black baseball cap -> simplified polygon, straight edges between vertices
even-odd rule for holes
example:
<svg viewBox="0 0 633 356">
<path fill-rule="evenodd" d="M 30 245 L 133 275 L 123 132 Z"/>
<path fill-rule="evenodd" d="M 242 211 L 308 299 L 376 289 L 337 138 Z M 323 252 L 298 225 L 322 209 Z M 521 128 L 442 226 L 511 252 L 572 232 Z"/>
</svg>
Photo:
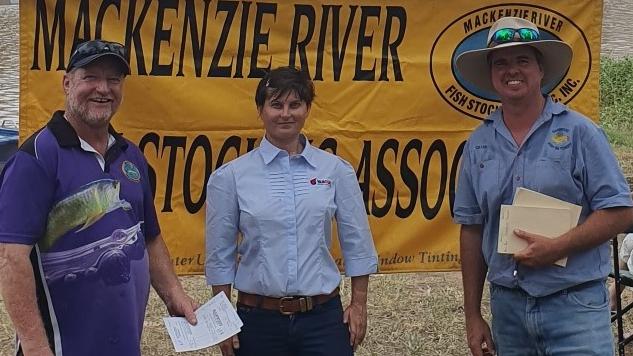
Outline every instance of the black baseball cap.
<svg viewBox="0 0 633 356">
<path fill-rule="evenodd" d="M 78 45 L 71 56 L 66 72 L 70 72 L 71 70 L 85 66 L 99 58 L 106 56 L 111 56 L 116 59 L 117 59 L 124 75 L 130 75 L 130 67 L 126 57 L 126 52 L 125 48 L 122 44 L 98 39 L 84 42 Z"/>
</svg>

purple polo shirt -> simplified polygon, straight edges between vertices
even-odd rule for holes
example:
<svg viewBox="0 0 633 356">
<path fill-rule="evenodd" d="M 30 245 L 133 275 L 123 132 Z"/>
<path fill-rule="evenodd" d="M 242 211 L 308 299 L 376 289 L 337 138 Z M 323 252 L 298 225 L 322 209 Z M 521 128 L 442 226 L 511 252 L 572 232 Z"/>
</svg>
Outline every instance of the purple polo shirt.
<svg viewBox="0 0 633 356">
<path fill-rule="evenodd" d="M 140 355 L 140 340 L 150 283 L 148 257 L 144 241 L 156 237 L 160 232 L 154 207 L 146 159 L 136 146 L 109 128 L 116 141 L 105 154 L 105 167 L 101 167 L 94 153 L 82 149 L 77 134 L 59 110 L 44 127 L 29 138 L 9 161 L 0 177 L 0 242 L 35 245 L 31 256 L 36 282 L 38 302 L 51 347 L 57 355 Z"/>
</svg>

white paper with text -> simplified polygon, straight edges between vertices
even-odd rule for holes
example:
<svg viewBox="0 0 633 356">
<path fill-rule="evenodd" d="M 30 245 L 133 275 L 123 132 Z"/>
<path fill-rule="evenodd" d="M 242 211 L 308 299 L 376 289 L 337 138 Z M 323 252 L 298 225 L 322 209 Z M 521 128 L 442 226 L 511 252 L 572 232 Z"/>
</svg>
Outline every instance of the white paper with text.
<svg viewBox="0 0 633 356">
<path fill-rule="evenodd" d="M 243 324 L 232 305 L 224 293 L 222 292 L 215 296 L 206 303 L 196 310 L 196 316 L 198 321 L 197 325 L 190 325 L 184 317 L 171 317 L 163 318 L 164 322 L 173 344 L 176 352 L 193 351 L 209 347 L 215 345 L 239 332 Z"/>
</svg>

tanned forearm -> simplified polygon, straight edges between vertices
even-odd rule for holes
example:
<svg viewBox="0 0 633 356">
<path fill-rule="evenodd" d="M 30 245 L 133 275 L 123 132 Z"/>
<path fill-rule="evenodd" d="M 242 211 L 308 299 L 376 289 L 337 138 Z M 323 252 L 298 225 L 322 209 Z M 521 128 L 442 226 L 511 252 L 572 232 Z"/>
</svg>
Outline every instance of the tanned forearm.
<svg viewBox="0 0 633 356">
<path fill-rule="evenodd" d="M 194 325 L 198 322 L 194 311 L 198 308 L 198 303 L 186 294 L 176 274 L 175 274 L 167 248 L 161 236 L 159 235 L 147 242 L 147 247 L 149 258 L 149 265 L 151 281 L 154 288 L 165 304 L 170 315 L 175 316 L 184 316 L 190 324 Z"/>
<path fill-rule="evenodd" d="M 170 304 L 175 293 L 182 293 L 182 287 L 178 278 L 173 268 L 168 250 L 161 235 L 159 235 L 147 242 L 147 247 L 149 258 L 149 264 L 151 283 L 154 288 L 166 305 Z"/>
<path fill-rule="evenodd" d="M 368 304 L 367 303 L 368 289 L 369 275 L 359 276 L 351 277 L 351 283 L 352 287 L 351 294 L 351 303 L 358 303 L 364 305 Z"/>
<path fill-rule="evenodd" d="M 481 248 L 482 244 L 482 225 L 462 225 L 460 236 L 460 250 L 462 269 L 461 268 L 464 293 L 464 309 L 466 318 L 477 317 L 481 316 L 481 302 L 484 284 L 487 271 L 487 266 L 485 263 Z"/>
<path fill-rule="evenodd" d="M 11 244 L 0 244 L 0 286 L 4 303 L 21 343 L 25 355 L 33 354 L 42 355 L 52 355 L 37 304 L 33 268 L 30 262 L 29 256 L 33 247 L 29 245 Z"/>
<path fill-rule="evenodd" d="M 584 222 L 558 238 L 560 253 L 561 257 L 584 251 L 597 246 L 611 239 L 631 226 L 633 222 L 633 208 L 625 207 L 618 207 L 594 211 Z"/>
</svg>

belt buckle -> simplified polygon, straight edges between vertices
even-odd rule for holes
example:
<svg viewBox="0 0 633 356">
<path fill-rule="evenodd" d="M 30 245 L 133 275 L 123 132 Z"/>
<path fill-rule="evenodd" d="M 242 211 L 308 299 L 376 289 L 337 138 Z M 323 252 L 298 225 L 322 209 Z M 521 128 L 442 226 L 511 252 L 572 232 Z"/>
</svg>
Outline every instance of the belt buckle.
<svg viewBox="0 0 633 356">
<path fill-rule="evenodd" d="M 284 308 L 284 302 L 288 301 L 292 301 L 296 298 L 287 296 L 285 297 L 281 297 L 279 301 L 279 312 L 283 315 L 291 315 L 296 313 L 291 311 L 286 311 Z"/>
</svg>

